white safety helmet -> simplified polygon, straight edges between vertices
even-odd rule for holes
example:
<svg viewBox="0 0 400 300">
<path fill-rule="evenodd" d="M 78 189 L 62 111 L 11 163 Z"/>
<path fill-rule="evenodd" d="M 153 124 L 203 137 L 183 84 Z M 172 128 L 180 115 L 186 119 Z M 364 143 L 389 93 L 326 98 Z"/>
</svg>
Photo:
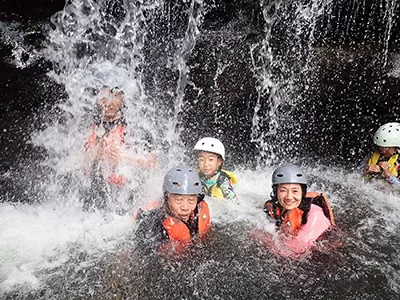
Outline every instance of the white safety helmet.
<svg viewBox="0 0 400 300">
<path fill-rule="evenodd" d="M 383 147 L 400 147 L 400 123 L 394 122 L 390 122 L 392 123 L 387 123 L 379 127 L 379 128 L 376 132 L 373 138 L 374 143 L 378 146 Z"/>
<path fill-rule="evenodd" d="M 194 150 L 209 152 L 218 154 L 223 158 L 221 159 L 225 160 L 225 148 L 222 142 L 215 138 L 210 137 L 206 137 L 201 139 L 195 144 Z"/>
</svg>

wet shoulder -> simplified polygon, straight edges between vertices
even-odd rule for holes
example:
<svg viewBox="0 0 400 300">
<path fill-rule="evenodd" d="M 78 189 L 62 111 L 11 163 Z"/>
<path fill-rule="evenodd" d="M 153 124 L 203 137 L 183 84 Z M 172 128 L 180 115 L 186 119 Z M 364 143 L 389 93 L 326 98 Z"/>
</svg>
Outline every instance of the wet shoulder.
<svg viewBox="0 0 400 300">
<path fill-rule="evenodd" d="M 236 174 L 230 171 L 224 170 L 222 170 L 223 174 L 224 172 L 225 174 L 229 179 L 231 184 L 233 184 L 233 185 L 238 183 L 238 178 Z"/>
</svg>

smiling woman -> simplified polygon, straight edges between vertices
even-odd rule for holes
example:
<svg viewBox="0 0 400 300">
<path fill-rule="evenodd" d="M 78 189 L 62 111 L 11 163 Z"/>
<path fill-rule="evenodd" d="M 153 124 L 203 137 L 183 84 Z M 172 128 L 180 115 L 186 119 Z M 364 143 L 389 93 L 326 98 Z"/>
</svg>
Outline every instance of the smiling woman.
<svg viewBox="0 0 400 300">
<path fill-rule="evenodd" d="M 284 165 L 277 168 L 272 175 L 272 200 L 266 201 L 264 209 L 268 216 L 274 219 L 280 232 L 280 242 L 282 242 L 282 247 L 277 251 L 281 253 L 301 253 L 313 246 L 315 241 L 320 238 L 322 234 L 335 225 L 333 214 L 330 204 L 326 197 L 322 194 L 316 193 L 307 193 L 307 177 L 300 168 L 294 165 Z"/>
</svg>

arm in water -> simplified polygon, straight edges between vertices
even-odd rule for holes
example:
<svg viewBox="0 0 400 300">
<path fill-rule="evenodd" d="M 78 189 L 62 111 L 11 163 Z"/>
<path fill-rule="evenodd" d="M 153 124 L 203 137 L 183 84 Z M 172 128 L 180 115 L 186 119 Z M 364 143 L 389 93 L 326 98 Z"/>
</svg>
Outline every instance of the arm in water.
<svg viewBox="0 0 400 300">
<path fill-rule="evenodd" d="M 220 185 L 220 188 L 224 196 L 224 198 L 232 201 L 236 204 L 238 205 L 241 203 L 237 194 L 234 190 L 232 185 L 228 177 L 224 177 L 224 178 Z"/>
<path fill-rule="evenodd" d="M 392 165 L 386 162 L 381 162 L 380 161 L 379 166 L 382 170 L 384 176 L 387 182 L 393 185 L 394 186 L 398 187 L 400 186 L 400 182 L 399 178 L 394 175 L 390 169 Z"/>
<path fill-rule="evenodd" d="M 291 237 L 286 240 L 286 246 L 294 253 L 300 253 L 304 252 L 308 248 L 312 247 L 317 239 L 327 230 L 331 227 L 331 222 L 326 217 L 323 212 L 322 208 L 312 204 L 307 217 L 307 223 L 303 225 L 295 236 Z"/>
<path fill-rule="evenodd" d="M 314 205 L 316 209 L 312 208 L 309 213 L 307 224 L 304 224 L 298 232 L 297 235 L 293 235 L 283 228 L 274 233 L 270 233 L 263 230 L 255 230 L 251 232 L 251 236 L 260 242 L 274 253 L 281 256 L 288 257 L 292 257 L 303 253 L 315 245 L 315 241 L 327 230 L 330 228 L 331 224 L 320 208 Z"/>
</svg>

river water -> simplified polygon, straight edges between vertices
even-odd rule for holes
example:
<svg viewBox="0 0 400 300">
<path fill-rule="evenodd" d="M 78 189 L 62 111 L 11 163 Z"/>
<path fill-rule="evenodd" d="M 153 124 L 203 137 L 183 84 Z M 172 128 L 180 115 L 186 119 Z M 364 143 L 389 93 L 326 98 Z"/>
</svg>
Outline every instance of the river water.
<svg viewBox="0 0 400 300">
<path fill-rule="evenodd" d="M 14 63 L 21 69 L 43 57 L 53 65 L 47 76 L 63 89 L 50 91 L 51 105 L 41 106 L 28 121 L 31 125 L 26 143 L 29 155 L 1 173 L 2 195 L 0 206 L 0 299 L 380 299 L 398 299 L 400 291 L 400 240 L 397 233 L 400 226 L 400 197 L 397 191 L 381 183 L 364 183 L 357 169 L 358 163 L 369 150 L 371 134 L 386 115 L 372 112 L 363 119 L 356 111 L 364 104 L 346 94 L 347 100 L 322 101 L 334 84 L 344 80 L 336 73 L 335 61 L 367 61 L 372 55 L 364 47 L 347 49 L 321 45 L 317 37 L 332 24 L 335 1 L 309 1 L 288 4 L 283 1 L 257 2 L 260 11 L 251 16 L 255 21 L 251 27 L 245 22 L 250 16 L 244 13 L 216 29 L 218 17 L 211 15 L 219 6 L 217 2 L 187 1 L 180 5 L 165 1 L 68 1 L 64 9 L 52 17 L 51 24 L 43 24 L 39 29 L 47 38 L 41 49 L 28 49 L 16 38 Z M 162 254 L 143 256 L 137 252 L 130 235 L 135 228 L 132 216 L 139 206 L 160 196 L 163 175 L 168 168 L 177 164 L 193 164 L 192 148 L 197 139 L 209 135 L 217 136 L 225 143 L 227 150 L 227 167 L 239 176 L 237 188 L 241 205 L 208 199 L 213 225 L 208 238 L 181 256 Z M 130 181 L 125 189 L 135 191 L 134 202 L 127 202 L 122 193 L 120 200 L 126 205 L 127 213 L 83 211 L 80 189 L 88 183 L 80 170 L 83 163 L 85 141 L 95 98 L 93 90 L 104 85 L 119 86 L 126 94 L 125 111 L 131 142 L 139 152 L 151 145 L 158 157 L 158 166 L 145 172 L 123 165 L 120 170 Z M 262 208 L 271 191 L 271 175 L 276 165 L 283 162 L 298 162 L 310 177 L 310 190 L 326 192 L 332 204 L 338 227 L 332 245 L 321 243 L 314 250 L 294 258 L 281 257 L 252 237 L 251 232 L 257 228 L 273 234 L 275 226 L 265 218 Z M 379 65 L 388 78 L 398 78 L 397 57 L 389 53 L 389 41 L 398 5 L 394 0 L 381 7 L 386 20 L 378 44 L 379 60 L 362 66 L 368 71 Z M 17 24 L 2 23 L 1 28 L 10 38 L 20 36 Z M 345 105 L 338 111 L 332 109 L 336 121 L 318 114 L 323 106 L 333 106 Z M 20 51 L 27 51 L 31 60 L 18 61 Z M 356 86 L 353 75 L 343 85 Z M 344 127 L 351 131 L 346 139 L 341 138 Z M 362 82 L 366 91 L 369 80 Z M 352 137 L 362 139 L 357 144 Z"/>
</svg>

